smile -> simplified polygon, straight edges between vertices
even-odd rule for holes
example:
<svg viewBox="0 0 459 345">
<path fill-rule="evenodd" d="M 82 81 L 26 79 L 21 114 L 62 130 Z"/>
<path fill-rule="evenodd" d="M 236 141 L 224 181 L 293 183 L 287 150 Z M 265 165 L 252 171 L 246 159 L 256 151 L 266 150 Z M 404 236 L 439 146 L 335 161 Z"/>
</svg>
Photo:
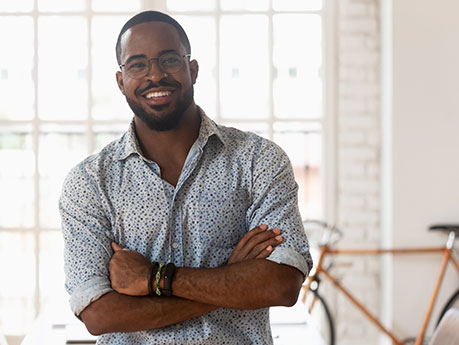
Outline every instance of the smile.
<svg viewBox="0 0 459 345">
<path fill-rule="evenodd" d="M 146 98 L 148 99 L 155 98 L 166 97 L 172 94 L 172 92 L 170 91 L 159 91 L 155 92 L 151 92 L 145 95 Z"/>
</svg>

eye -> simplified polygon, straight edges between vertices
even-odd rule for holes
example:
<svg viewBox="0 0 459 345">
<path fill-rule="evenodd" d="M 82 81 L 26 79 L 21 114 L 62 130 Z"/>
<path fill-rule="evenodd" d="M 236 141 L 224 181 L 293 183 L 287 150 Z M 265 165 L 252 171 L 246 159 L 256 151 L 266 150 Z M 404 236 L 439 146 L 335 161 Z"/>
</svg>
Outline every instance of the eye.
<svg viewBox="0 0 459 345">
<path fill-rule="evenodd" d="M 162 64 L 175 64 L 179 62 L 179 60 L 177 58 L 174 57 L 170 58 L 169 58 L 166 60 L 161 61 L 164 63 Z"/>
<path fill-rule="evenodd" d="M 175 55 L 169 55 L 162 57 L 160 62 L 161 64 L 166 66 L 171 65 L 176 65 L 181 63 L 180 59 L 177 55 L 173 54 Z"/>
<path fill-rule="evenodd" d="M 148 65 L 143 61 L 136 61 L 131 63 L 126 67 L 130 70 L 137 69 L 142 69 L 146 67 Z"/>
</svg>

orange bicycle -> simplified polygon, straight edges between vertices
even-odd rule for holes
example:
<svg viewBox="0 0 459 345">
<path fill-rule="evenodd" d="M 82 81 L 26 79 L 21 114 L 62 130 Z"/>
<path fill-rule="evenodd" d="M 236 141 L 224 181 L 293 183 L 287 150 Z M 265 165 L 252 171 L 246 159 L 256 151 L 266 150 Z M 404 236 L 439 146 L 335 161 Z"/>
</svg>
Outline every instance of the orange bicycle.
<svg viewBox="0 0 459 345">
<path fill-rule="evenodd" d="M 335 244 L 342 236 L 342 232 L 336 227 L 325 222 L 308 220 L 304 223 L 307 233 L 314 226 L 313 232 L 319 229 L 323 236 L 318 245 L 318 256 L 316 260 L 315 269 L 307 279 L 303 289 L 303 303 L 305 303 L 309 313 L 315 321 L 321 335 L 327 344 L 334 345 L 336 339 L 334 322 L 329 308 L 319 289 L 322 278 L 329 280 L 335 288 L 342 292 L 346 298 L 372 322 L 378 329 L 389 337 L 395 345 L 402 345 L 414 342 L 415 345 L 422 345 L 427 327 L 432 316 L 432 312 L 448 263 L 453 264 L 459 279 L 459 262 L 455 259 L 454 246 L 456 238 L 459 234 L 459 224 L 444 224 L 431 226 L 429 230 L 447 232 L 448 238 L 444 247 L 432 248 L 398 248 L 376 249 L 334 249 Z M 416 338 L 411 338 L 403 340 L 397 339 L 393 332 L 387 329 L 376 316 L 369 311 L 348 288 L 344 287 L 331 272 L 333 261 L 328 259 L 338 255 L 357 255 L 410 254 L 421 254 L 423 253 L 434 253 L 443 254 L 436 282 L 419 332 Z M 459 308 L 459 283 L 458 287 L 448 300 L 441 312 L 437 324 L 449 308 Z"/>
</svg>

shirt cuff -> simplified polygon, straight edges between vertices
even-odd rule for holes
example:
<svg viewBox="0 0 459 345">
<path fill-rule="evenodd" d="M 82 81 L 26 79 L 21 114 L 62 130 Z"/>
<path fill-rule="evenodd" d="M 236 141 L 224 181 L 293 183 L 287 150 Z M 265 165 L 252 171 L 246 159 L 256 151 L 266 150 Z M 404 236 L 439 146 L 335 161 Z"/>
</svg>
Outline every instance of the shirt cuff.
<svg viewBox="0 0 459 345">
<path fill-rule="evenodd" d="M 100 277 L 96 277 L 87 281 L 75 288 L 69 300 L 71 309 L 76 316 L 77 316 L 92 302 L 98 299 L 105 294 L 113 290 L 109 281 L 105 278 Z"/>
<path fill-rule="evenodd" d="M 267 259 L 274 262 L 291 266 L 296 268 L 302 272 L 305 278 L 309 274 L 309 270 L 308 265 L 305 258 L 300 254 L 294 250 L 290 248 L 276 247 Z"/>
</svg>

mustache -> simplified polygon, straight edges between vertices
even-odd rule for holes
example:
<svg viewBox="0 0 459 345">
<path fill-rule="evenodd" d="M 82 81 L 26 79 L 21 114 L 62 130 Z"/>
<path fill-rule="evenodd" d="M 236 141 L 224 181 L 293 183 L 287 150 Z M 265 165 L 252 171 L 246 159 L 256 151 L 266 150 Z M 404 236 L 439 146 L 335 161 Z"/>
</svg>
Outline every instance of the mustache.
<svg viewBox="0 0 459 345">
<path fill-rule="evenodd" d="M 149 81 L 148 85 L 144 88 L 137 91 L 137 94 L 140 94 L 154 88 L 163 87 L 180 87 L 180 83 L 176 82 L 173 83 L 162 80 L 161 80 L 157 83 L 155 83 L 151 81 Z"/>
</svg>

